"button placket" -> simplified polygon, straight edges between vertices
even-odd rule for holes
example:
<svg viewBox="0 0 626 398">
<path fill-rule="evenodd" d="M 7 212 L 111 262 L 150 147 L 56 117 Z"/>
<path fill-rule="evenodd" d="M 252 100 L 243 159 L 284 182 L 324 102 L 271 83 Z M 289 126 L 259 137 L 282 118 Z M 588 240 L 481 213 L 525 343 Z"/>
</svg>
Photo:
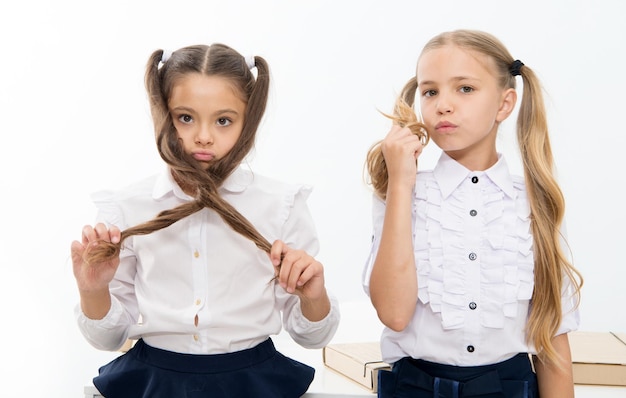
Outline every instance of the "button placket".
<svg viewBox="0 0 626 398">
<path fill-rule="evenodd" d="M 475 346 L 470 343 L 479 339 L 480 332 L 480 314 L 477 310 L 477 298 L 479 298 L 481 293 L 481 260 L 479 256 L 483 251 L 483 243 L 484 221 L 482 216 L 478 217 L 479 213 L 483 210 L 483 205 L 484 197 L 480 183 L 480 177 L 476 175 L 470 175 L 464 186 L 465 190 L 463 219 L 464 221 L 464 246 L 467 260 L 465 261 L 466 289 L 464 300 L 466 306 L 464 315 L 466 335 L 461 350 L 465 350 L 466 355 L 471 355 L 475 350 Z"/>
<path fill-rule="evenodd" d="M 190 266 L 189 271 L 192 275 L 193 284 L 193 288 L 189 310 L 192 311 L 191 316 L 192 323 L 197 331 L 190 335 L 193 342 L 201 345 L 203 340 L 200 331 L 200 322 L 206 322 L 207 317 L 202 308 L 206 297 L 207 288 L 206 281 L 208 271 L 206 265 L 206 248 L 202 243 L 207 241 L 206 236 L 206 231 L 204 226 L 206 215 L 201 212 L 197 212 L 194 216 L 189 218 L 189 228 L 187 237 L 190 249 Z"/>
</svg>

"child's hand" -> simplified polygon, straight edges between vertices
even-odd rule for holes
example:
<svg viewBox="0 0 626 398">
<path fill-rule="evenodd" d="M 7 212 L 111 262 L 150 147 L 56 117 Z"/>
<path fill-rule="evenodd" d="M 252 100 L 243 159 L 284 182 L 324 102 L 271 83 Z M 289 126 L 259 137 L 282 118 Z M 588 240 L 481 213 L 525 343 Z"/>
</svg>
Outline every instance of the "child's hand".
<svg viewBox="0 0 626 398">
<path fill-rule="evenodd" d="M 295 250 L 290 248 L 281 241 L 277 239 L 272 246 L 270 254 L 270 258 L 275 268 L 278 282 L 288 293 L 297 295 L 312 300 L 324 299 L 326 295 L 324 276 L 322 264 L 302 250 Z"/>
<path fill-rule="evenodd" d="M 81 292 L 93 292 L 106 289 L 108 292 L 108 286 L 114 276 L 120 261 L 118 256 L 101 263 L 91 264 L 87 264 L 84 260 L 84 255 L 90 248 L 95 246 L 101 241 L 116 243 L 120 242 L 121 233 L 119 229 L 113 226 L 109 230 L 104 224 L 100 223 L 93 227 L 88 225 L 82 228 L 82 241 L 73 241 L 71 245 L 71 255 L 74 275 L 76 279 L 78 287 Z"/>
<path fill-rule="evenodd" d="M 415 176 L 417 172 L 417 159 L 423 148 L 422 140 L 407 127 L 403 128 L 394 124 L 382 143 L 381 148 L 388 171 L 390 185 L 393 181 L 402 184 L 408 184 L 412 187 L 415 182 Z"/>
</svg>

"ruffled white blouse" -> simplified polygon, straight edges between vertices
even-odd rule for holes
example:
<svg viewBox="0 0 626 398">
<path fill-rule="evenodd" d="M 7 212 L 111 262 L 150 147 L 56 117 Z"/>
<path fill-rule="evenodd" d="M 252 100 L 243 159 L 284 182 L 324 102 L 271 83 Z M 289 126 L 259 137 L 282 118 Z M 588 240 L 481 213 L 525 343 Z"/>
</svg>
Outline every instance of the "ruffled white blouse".
<svg viewBox="0 0 626 398">
<path fill-rule="evenodd" d="M 534 347 L 525 340 L 525 327 L 534 285 L 533 241 L 530 226 L 530 211 L 523 177 L 511 175 L 504 158 L 500 155 L 497 163 L 488 170 L 478 172 L 470 171 L 443 152 L 433 171 L 419 171 L 416 180 L 412 213 L 414 252 L 417 271 L 418 298 L 416 311 L 409 325 L 401 333 L 384 328 L 381 344 L 384 360 L 390 363 L 407 356 L 439 363 L 463 366 L 475 366 L 499 362 L 521 352 L 534 353 Z M 374 195 L 373 204 L 373 219 L 374 233 L 371 251 L 363 275 L 363 286 L 369 296 L 369 279 L 380 241 L 386 203 Z M 564 316 L 558 334 L 578 329 L 579 318 L 568 283 L 563 289 L 563 304 Z"/>
<path fill-rule="evenodd" d="M 89 320 L 76 305 L 76 316 L 80 330 L 89 342 L 99 349 L 116 350 L 129 338 L 142 338 L 151 346 L 175 352 L 194 354 L 215 354 L 237 351 L 253 347 L 284 328 L 298 344 L 311 348 L 320 348 L 329 342 L 338 327 L 339 313 L 336 299 L 331 296 L 331 312 L 322 320 L 313 323 L 303 316 L 298 296 L 289 294 L 273 281 L 274 271 L 268 255 L 225 223 L 214 210 L 204 209 L 161 230 L 145 236 L 133 236 L 125 241 L 118 270 L 110 286 L 112 306 L 108 314 L 101 320 Z M 242 213 L 270 243 L 279 238 L 292 248 L 302 249 L 314 257 L 318 251 L 317 233 L 306 202 L 311 187 L 282 183 L 239 168 L 220 187 L 220 195 Z M 123 229 L 151 219 L 160 212 L 191 200 L 174 181 L 168 170 L 160 174 L 118 191 L 103 191 L 93 196 L 98 212 L 97 220 Z"/>
</svg>

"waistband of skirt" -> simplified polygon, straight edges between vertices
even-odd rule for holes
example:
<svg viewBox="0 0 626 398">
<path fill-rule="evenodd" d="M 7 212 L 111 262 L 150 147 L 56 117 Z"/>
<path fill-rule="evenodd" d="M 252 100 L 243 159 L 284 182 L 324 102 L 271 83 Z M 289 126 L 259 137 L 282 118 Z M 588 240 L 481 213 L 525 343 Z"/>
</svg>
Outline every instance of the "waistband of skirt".
<svg viewBox="0 0 626 398">
<path fill-rule="evenodd" d="M 136 342 L 132 349 L 125 354 L 133 357 L 137 360 L 159 368 L 181 372 L 192 373 L 211 373 L 228 372 L 249 367 L 267 360 L 273 357 L 277 352 L 271 338 L 268 339 L 254 347 L 247 349 L 230 353 L 204 355 L 180 353 L 173 352 L 149 346 L 141 339 Z"/>
<path fill-rule="evenodd" d="M 509 375 L 513 376 L 517 374 L 532 371 L 532 367 L 529 354 L 525 353 L 520 353 L 508 359 L 498 363 L 476 366 L 460 366 L 443 364 L 431 362 L 419 359 L 407 358 L 407 360 L 420 369 L 430 374 L 440 377 L 444 377 L 462 381 L 468 380 L 491 371 L 497 371 L 502 375 Z"/>
</svg>

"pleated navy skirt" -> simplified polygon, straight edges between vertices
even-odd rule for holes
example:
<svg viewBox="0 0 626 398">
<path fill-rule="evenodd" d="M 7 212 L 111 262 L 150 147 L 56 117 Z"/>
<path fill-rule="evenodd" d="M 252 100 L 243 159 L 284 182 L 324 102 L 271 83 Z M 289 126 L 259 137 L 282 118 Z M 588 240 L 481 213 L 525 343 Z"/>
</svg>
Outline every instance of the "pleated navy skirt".
<svg viewBox="0 0 626 398">
<path fill-rule="evenodd" d="M 528 354 L 519 354 L 498 364 L 472 367 L 465 367 L 446 365 L 408 358 L 404 358 L 393 364 L 391 371 L 378 371 L 378 398 L 463 398 L 470 397 L 493 398 L 539 398 L 536 376 L 532 368 Z"/>
<path fill-rule="evenodd" d="M 231 398 L 235 397 L 266 398 L 299 398 L 306 392 L 313 379 L 315 370 L 311 367 L 289 358 L 276 351 L 272 341 L 269 339 L 253 348 L 232 353 L 209 355 L 182 354 L 154 348 L 138 340 L 131 350 L 99 369 L 99 375 L 93 379 L 94 385 L 105 398 Z"/>
</svg>

